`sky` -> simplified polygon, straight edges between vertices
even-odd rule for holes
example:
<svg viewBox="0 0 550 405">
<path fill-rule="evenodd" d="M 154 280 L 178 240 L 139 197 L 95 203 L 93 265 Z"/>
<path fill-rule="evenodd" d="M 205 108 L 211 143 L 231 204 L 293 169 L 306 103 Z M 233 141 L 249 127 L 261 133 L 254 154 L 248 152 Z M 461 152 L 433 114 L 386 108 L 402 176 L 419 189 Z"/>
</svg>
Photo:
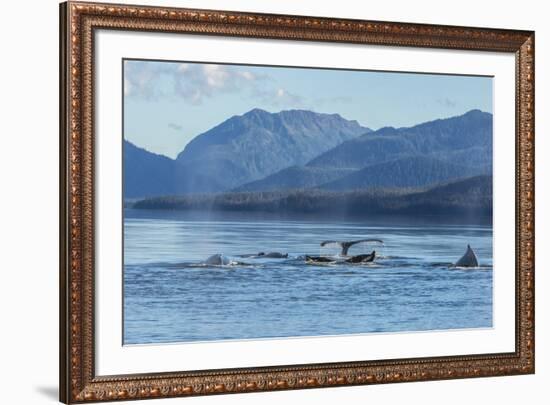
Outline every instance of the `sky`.
<svg viewBox="0 0 550 405">
<path fill-rule="evenodd" d="M 175 62 L 124 60 L 124 138 L 149 151 L 174 158 L 193 138 L 235 115 L 241 115 L 256 107 L 271 112 L 293 109 L 304 109 L 322 113 L 337 113 L 347 119 L 356 120 L 362 125 L 375 130 L 385 126 L 406 127 L 432 120 L 460 115 L 475 108 L 492 113 L 493 97 L 492 78 L 486 77 L 388 72 L 361 71 L 288 67 L 276 67 Z"/>
</svg>

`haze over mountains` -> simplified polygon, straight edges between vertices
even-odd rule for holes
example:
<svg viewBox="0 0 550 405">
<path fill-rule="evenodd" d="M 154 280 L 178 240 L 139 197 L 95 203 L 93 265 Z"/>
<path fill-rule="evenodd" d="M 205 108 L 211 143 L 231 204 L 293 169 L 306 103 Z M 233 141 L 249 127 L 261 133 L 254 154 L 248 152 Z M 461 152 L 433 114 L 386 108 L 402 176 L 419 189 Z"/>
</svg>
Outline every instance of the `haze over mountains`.
<svg viewBox="0 0 550 405">
<path fill-rule="evenodd" d="M 347 191 L 329 191 L 316 188 L 312 189 L 301 189 L 261 192 L 235 192 L 196 194 L 157 197 L 140 200 L 134 204 L 132 208 L 152 210 L 177 210 L 198 212 L 243 212 L 250 216 L 255 213 L 274 214 L 280 217 L 299 215 L 306 215 L 325 218 L 341 218 L 371 217 L 379 215 L 426 217 L 444 217 L 446 223 L 492 223 L 492 176 L 475 176 L 440 185 L 423 190 L 411 189 L 392 190 L 366 189 Z"/>
<path fill-rule="evenodd" d="M 243 115 L 232 117 L 206 132 L 194 138 L 175 159 L 153 154 L 124 140 L 124 196 L 128 199 L 196 193 L 243 192 L 254 193 L 315 188 L 319 190 L 343 192 L 355 190 L 421 188 L 492 173 L 492 115 L 475 109 L 460 116 L 427 122 L 408 128 L 396 128 L 388 127 L 373 131 L 336 114 L 323 114 L 302 110 L 294 110 L 272 113 L 255 109 Z"/>
</svg>

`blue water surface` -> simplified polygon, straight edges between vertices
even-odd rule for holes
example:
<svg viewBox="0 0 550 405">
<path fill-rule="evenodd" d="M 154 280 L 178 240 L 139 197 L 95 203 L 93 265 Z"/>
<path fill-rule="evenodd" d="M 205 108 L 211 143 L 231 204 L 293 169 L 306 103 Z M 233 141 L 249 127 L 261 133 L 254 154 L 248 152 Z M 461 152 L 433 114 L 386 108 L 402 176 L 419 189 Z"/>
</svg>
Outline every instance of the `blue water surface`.
<svg viewBox="0 0 550 405">
<path fill-rule="evenodd" d="M 390 219 L 335 221 L 318 218 L 276 218 L 239 215 L 194 215 L 171 211 L 150 211 L 126 209 L 124 226 L 124 344 L 183 342 L 331 335 L 384 332 L 439 330 L 492 327 L 493 300 L 492 227 L 476 225 L 446 225 L 430 220 Z M 352 247 L 349 254 L 377 252 L 376 262 L 368 265 L 335 264 L 315 265 L 305 263 L 304 255 L 338 255 L 337 247 L 321 248 L 320 242 L 327 239 L 350 240 L 362 238 L 381 238 L 385 245 L 363 244 Z M 460 269 L 451 266 L 464 252 L 467 244 L 471 245 L 479 256 L 480 268 Z M 225 266 L 204 265 L 205 259 L 217 252 L 233 258 L 236 264 Z M 286 259 L 239 258 L 238 256 L 260 252 L 278 251 L 290 254 Z"/>
</svg>

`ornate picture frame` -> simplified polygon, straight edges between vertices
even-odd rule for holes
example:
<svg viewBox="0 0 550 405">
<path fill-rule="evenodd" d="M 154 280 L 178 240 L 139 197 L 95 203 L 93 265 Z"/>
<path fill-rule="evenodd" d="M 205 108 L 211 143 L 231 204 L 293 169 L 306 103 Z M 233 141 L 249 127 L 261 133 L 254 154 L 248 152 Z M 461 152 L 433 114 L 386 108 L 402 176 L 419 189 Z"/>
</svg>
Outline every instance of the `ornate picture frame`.
<svg viewBox="0 0 550 405">
<path fill-rule="evenodd" d="M 60 235 L 60 401 L 70 403 L 153 398 L 326 387 L 527 374 L 535 372 L 534 300 L 534 173 L 535 33 L 523 31 L 279 15 L 77 2 L 67 2 L 60 5 Z M 99 30 L 209 35 L 227 37 L 272 39 L 284 41 L 315 41 L 321 43 L 339 43 L 504 53 L 515 55 L 515 182 L 515 351 L 467 355 L 376 360 L 358 358 L 354 361 L 330 363 L 294 364 L 279 366 L 111 375 L 96 375 L 95 280 L 95 171 L 94 111 L 94 35 Z"/>
</svg>

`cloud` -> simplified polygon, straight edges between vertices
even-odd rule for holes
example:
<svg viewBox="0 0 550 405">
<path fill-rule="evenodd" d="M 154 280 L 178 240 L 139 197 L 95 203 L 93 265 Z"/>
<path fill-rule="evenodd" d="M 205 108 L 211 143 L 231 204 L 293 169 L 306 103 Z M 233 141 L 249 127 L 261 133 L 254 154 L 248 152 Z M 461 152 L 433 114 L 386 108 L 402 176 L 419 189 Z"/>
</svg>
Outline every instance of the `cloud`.
<svg viewBox="0 0 550 405">
<path fill-rule="evenodd" d="M 183 126 L 179 124 L 171 122 L 166 125 L 171 129 L 175 130 L 176 131 L 181 131 L 183 128 Z"/>
<path fill-rule="evenodd" d="M 193 105 L 199 105 L 206 99 L 225 93 L 234 93 L 249 88 L 253 88 L 256 82 L 266 79 L 266 76 L 258 75 L 243 66 L 193 63 L 178 63 L 131 61 L 125 61 L 125 81 L 124 90 L 126 96 L 147 99 L 157 99 L 161 97 L 177 97 Z"/>
<path fill-rule="evenodd" d="M 167 77 L 171 76 L 171 64 L 165 63 L 134 61 L 125 61 L 124 68 L 124 92 L 126 96 L 148 99 L 154 99 L 164 95 L 165 91 L 161 86 L 157 85 Z"/>
<path fill-rule="evenodd" d="M 273 89 L 255 89 L 252 95 L 261 103 L 270 105 L 276 107 L 303 107 L 306 103 L 305 98 L 297 94 L 291 92 L 281 87 Z"/>
<path fill-rule="evenodd" d="M 132 91 L 132 86 L 133 88 L 131 81 L 126 78 L 125 77 L 124 84 L 124 94 L 125 96 L 130 95 Z"/>
<path fill-rule="evenodd" d="M 448 98 L 444 98 L 442 99 L 437 99 L 436 102 L 440 105 L 447 108 L 453 108 L 457 106 L 457 104 L 456 100 L 453 100 Z"/>
<path fill-rule="evenodd" d="M 281 86 L 271 77 L 246 66 L 194 63 L 153 62 L 145 61 L 125 61 L 124 93 L 127 97 L 151 101 L 163 98 L 174 98 L 192 105 L 200 105 L 209 99 L 223 94 L 240 93 L 256 100 L 258 105 L 266 105 L 278 108 L 305 108 L 312 104 L 316 105 L 324 103 L 348 103 L 353 101 L 347 97 L 334 97 L 321 100 L 318 104 L 317 100 L 310 100 Z M 178 130 L 178 124 L 169 125 L 171 129 Z"/>
</svg>

